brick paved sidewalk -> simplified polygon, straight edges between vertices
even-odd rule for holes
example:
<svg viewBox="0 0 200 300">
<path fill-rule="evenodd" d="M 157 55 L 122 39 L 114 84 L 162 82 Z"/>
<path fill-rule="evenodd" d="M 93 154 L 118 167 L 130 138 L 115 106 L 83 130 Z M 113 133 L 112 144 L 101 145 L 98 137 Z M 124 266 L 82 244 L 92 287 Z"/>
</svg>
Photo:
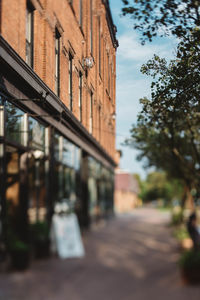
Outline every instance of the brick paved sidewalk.
<svg viewBox="0 0 200 300">
<path fill-rule="evenodd" d="M 181 280 L 178 268 L 176 263 L 178 256 L 176 241 L 171 237 L 170 230 L 167 224 L 168 216 L 153 209 L 140 209 L 129 215 L 116 217 L 116 218 L 89 232 L 84 239 L 86 251 L 86 256 L 82 259 L 78 259 L 60 260 L 56 258 L 34 262 L 29 270 L 24 273 L 20 273 L 0 274 L 0 300 L 103 300 L 147 300 L 151 299 L 156 300 L 200 300 L 200 286 L 186 286 Z"/>
</svg>

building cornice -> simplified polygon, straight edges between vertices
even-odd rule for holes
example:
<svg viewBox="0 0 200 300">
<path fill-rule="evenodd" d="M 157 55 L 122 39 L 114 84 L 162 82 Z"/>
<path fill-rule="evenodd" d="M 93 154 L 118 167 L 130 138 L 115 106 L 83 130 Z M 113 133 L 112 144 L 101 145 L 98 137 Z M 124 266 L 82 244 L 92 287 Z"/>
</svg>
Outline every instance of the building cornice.
<svg viewBox="0 0 200 300">
<path fill-rule="evenodd" d="M 114 25 L 111 12 L 109 2 L 109 0 L 102 0 L 103 5 L 104 4 L 106 11 L 106 18 L 110 34 L 113 45 L 116 50 L 119 45 L 118 40 L 116 38 L 117 27 Z"/>
<path fill-rule="evenodd" d="M 7 42 L 0 34 L 0 63 L 2 63 L 1 73 L 6 76 L 6 72 L 3 66 L 7 66 L 9 70 L 9 77 L 15 77 L 19 78 L 22 86 L 27 86 L 34 95 L 38 95 L 38 99 L 43 95 L 45 101 L 41 101 L 41 106 L 39 110 L 41 112 L 45 110 L 45 107 L 53 113 L 51 118 L 54 124 L 59 127 L 59 122 L 55 119 L 53 121 L 53 115 L 61 115 L 63 121 L 60 127 L 63 134 L 78 146 L 108 167 L 115 167 L 116 165 L 114 161 L 111 156 L 107 153 L 99 143 L 85 128 L 76 118 L 71 112 L 64 104 L 54 93 L 42 80 L 26 63 L 15 51 Z M 35 102 L 31 106 L 32 108 L 36 107 Z M 23 105 L 28 106 L 26 103 Z"/>
</svg>

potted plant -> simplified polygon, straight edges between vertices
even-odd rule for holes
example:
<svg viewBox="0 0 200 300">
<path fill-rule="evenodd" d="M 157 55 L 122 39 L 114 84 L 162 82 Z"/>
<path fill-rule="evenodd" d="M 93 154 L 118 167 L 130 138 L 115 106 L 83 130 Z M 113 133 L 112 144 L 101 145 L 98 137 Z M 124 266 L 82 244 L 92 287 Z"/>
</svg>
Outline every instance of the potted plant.
<svg viewBox="0 0 200 300">
<path fill-rule="evenodd" d="M 9 250 L 11 261 L 11 267 L 18 270 L 23 270 L 27 269 L 30 263 L 30 253 L 28 244 L 27 244 L 21 240 L 17 239 L 14 239 L 10 245 Z"/>
<path fill-rule="evenodd" d="M 184 280 L 185 281 L 189 283 L 194 284 L 200 283 L 200 251 L 195 249 L 194 249 L 187 251 L 183 252 L 179 261 L 179 263 L 181 270 L 182 276 Z"/>
<path fill-rule="evenodd" d="M 47 222 L 45 221 L 37 221 L 36 223 L 32 224 L 31 229 L 32 236 L 33 242 L 34 251 L 36 259 L 37 258 L 44 258 L 49 256 L 49 248 L 50 244 L 49 233 L 49 227 Z"/>
</svg>

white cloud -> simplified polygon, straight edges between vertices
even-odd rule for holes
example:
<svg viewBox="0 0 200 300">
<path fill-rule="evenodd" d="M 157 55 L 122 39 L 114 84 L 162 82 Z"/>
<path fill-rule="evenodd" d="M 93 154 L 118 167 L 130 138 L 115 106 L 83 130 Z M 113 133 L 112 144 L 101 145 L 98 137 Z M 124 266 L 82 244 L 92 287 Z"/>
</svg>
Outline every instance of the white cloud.
<svg viewBox="0 0 200 300">
<path fill-rule="evenodd" d="M 147 61 L 148 59 L 152 58 L 154 54 L 157 54 L 168 59 L 172 57 L 172 47 L 173 41 L 170 43 L 158 43 L 154 44 L 148 43 L 147 44 L 143 46 L 138 39 L 138 37 L 136 33 L 132 31 L 133 32 L 126 32 L 120 36 L 118 38 L 119 41 L 118 58 L 119 61 L 124 60 L 130 60 L 137 63 L 139 62 L 143 63 Z"/>
</svg>

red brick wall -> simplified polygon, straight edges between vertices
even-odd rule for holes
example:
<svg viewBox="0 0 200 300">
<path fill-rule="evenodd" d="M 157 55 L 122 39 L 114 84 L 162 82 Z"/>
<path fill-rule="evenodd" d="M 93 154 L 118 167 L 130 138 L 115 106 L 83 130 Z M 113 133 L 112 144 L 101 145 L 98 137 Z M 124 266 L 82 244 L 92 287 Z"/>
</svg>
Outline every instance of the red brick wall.
<svg viewBox="0 0 200 300">
<path fill-rule="evenodd" d="M 78 80 L 79 71 L 83 72 L 83 98 L 82 102 L 83 110 L 83 125 L 89 130 L 90 92 L 93 89 L 93 135 L 114 159 L 115 151 L 115 121 L 111 118 L 111 114 L 115 111 L 115 79 L 116 75 L 115 62 L 115 58 L 116 52 L 111 39 L 106 18 L 106 14 L 105 7 L 101 0 L 93 0 L 93 52 L 94 64 L 93 68 L 89 69 L 86 75 L 81 65 L 84 57 L 91 56 L 90 39 L 90 0 L 82 0 L 83 25 L 80 29 L 79 21 L 80 15 L 79 0 L 73 0 L 73 5 L 70 4 L 68 0 L 30 0 L 35 8 L 34 13 L 34 64 L 33 69 L 52 90 L 55 91 L 55 28 L 57 28 L 61 35 L 60 68 L 60 97 L 67 107 L 69 107 L 69 83 L 68 79 L 69 51 L 73 56 L 73 113 L 79 119 L 79 112 L 78 101 L 79 97 Z M 1 34 L 22 58 L 25 59 L 26 17 L 26 0 L 2 0 L 2 6 L 1 17 L 2 23 Z M 99 53 L 98 20 L 99 16 L 101 21 L 101 76 L 99 69 Z M 110 79 L 111 85 L 109 90 L 108 83 L 108 70 L 110 73 Z"/>
</svg>

